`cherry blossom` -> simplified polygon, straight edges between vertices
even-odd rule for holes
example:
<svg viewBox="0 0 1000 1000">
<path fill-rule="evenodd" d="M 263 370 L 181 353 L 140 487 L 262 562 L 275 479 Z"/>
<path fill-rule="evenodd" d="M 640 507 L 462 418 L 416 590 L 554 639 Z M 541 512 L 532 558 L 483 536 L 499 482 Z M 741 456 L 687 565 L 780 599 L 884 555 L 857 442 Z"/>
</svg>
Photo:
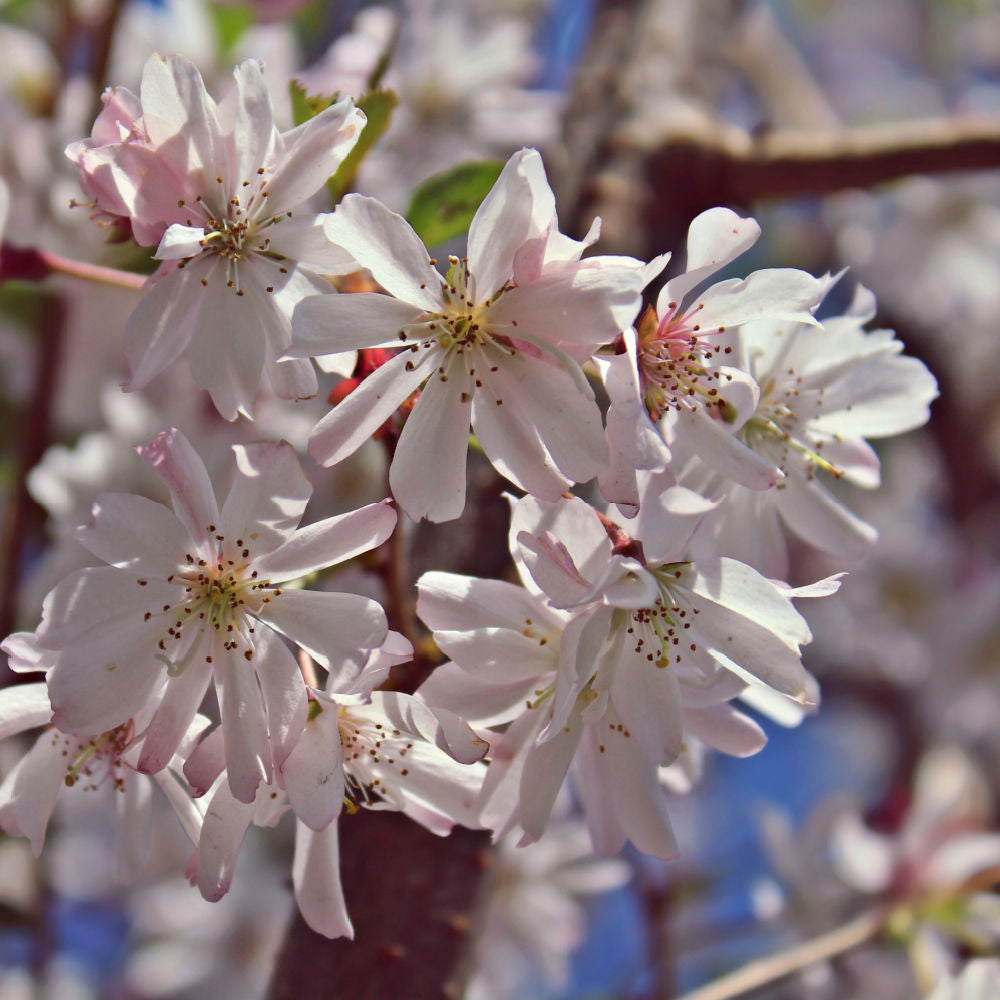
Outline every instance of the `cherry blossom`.
<svg viewBox="0 0 1000 1000">
<path fill-rule="evenodd" d="M 48 826 L 59 797 L 69 789 L 115 794 L 115 806 L 119 822 L 115 848 L 115 872 L 120 881 L 130 881 L 140 874 L 148 856 L 153 823 L 152 791 L 155 784 L 166 795 L 190 840 L 196 842 L 201 831 L 202 813 L 188 791 L 181 772 L 182 761 L 209 720 L 197 715 L 189 725 L 168 768 L 150 777 L 135 769 L 150 711 L 103 733 L 80 739 L 51 727 L 52 712 L 45 683 L 39 682 L 6 688 L 0 691 L 0 739 L 44 725 L 45 729 L 0 785 L 0 825 L 8 835 L 28 837 L 36 857 L 41 854 Z M 7 640 L 2 646 L 8 653 L 19 655 Z"/>
<path fill-rule="evenodd" d="M 120 87 L 107 92 L 91 138 L 71 144 L 66 152 L 80 169 L 82 184 L 100 211 L 126 219 L 140 245 L 157 245 L 156 258 L 163 262 L 150 281 L 150 290 L 127 322 L 126 354 L 131 374 L 125 388 L 138 390 L 185 353 L 197 385 L 209 392 L 220 413 L 232 421 L 240 412 L 250 415 L 258 387 L 265 378 L 282 398 L 305 398 L 317 393 L 317 381 L 311 365 L 302 361 L 276 362 L 289 343 L 291 310 L 303 297 L 334 290 L 320 275 L 344 269 L 349 261 L 324 238 L 321 217 L 300 208 L 334 172 L 355 143 L 366 119 L 349 100 L 339 102 L 293 130 L 278 132 L 260 64 L 250 59 L 235 69 L 236 87 L 218 104 L 208 95 L 198 69 L 183 57 L 154 55 L 146 62 L 139 98 Z M 341 372 L 348 375 L 352 362 L 345 359 Z"/>
<path fill-rule="evenodd" d="M 53 664 L 48 678 L 55 726 L 69 733 L 84 734 L 109 730 L 156 704 L 136 767 L 153 774 L 168 763 L 214 677 L 226 734 L 225 753 L 233 795 L 252 802 L 257 784 L 270 779 L 295 745 L 307 720 L 306 688 L 295 659 L 281 638 L 286 635 L 327 667 L 333 658 L 378 646 L 386 636 L 386 616 L 376 601 L 355 595 L 301 590 L 284 584 L 373 548 L 391 533 L 397 516 L 385 502 L 298 528 L 311 490 L 290 445 L 271 443 L 235 446 L 236 472 L 226 502 L 219 508 L 203 463 L 183 436 L 173 428 L 137 451 L 170 488 L 173 510 L 139 496 L 104 494 L 94 504 L 92 522 L 77 533 L 83 546 L 110 565 L 86 568 L 68 576 L 47 596 L 37 643 Z"/>
<path fill-rule="evenodd" d="M 761 229 L 754 219 L 740 217 L 729 209 L 715 208 L 705 211 L 691 223 L 687 243 L 687 271 L 667 281 L 658 295 L 656 310 L 648 309 L 635 330 L 627 331 L 623 340 L 624 351 L 605 365 L 605 381 L 611 403 L 607 420 L 612 462 L 599 479 L 605 499 L 619 504 L 626 513 L 633 513 L 638 504 L 635 470 L 662 471 L 670 460 L 670 443 L 680 434 L 691 440 L 693 448 L 713 448 L 712 427 L 718 420 L 731 423 L 755 405 L 760 391 L 748 372 L 732 362 L 732 332 L 746 323 L 762 319 L 813 323 L 812 312 L 821 300 L 829 281 L 796 269 L 767 269 L 753 272 L 745 279 L 726 279 L 704 287 L 711 277 L 756 243 Z M 769 463 L 748 461 L 743 475 L 750 488 L 768 488 L 777 478 Z M 664 418 L 683 419 L 683 428 L 663 425 Z"/>
<path fill-rule="evenodd" d="M 475 803 L 484 773 L 478 762 L 488 745 L 457 717 L 443 710 L 434 711 L 410 695 L 373 690 L 392 663 L 404 661 L 413 654 L 407 639 L 392 632 L 381 648 L 331 674 L 326 690 L 311 689 L 309 714 L 301 738 L 274 774 L 274 783 L 262 786 L 254 802 L 239 802 L 221 775 L 225 763 L 215 733 L 202 743 L 186 770 L 197 794 L 208 792 L 209 801 L 202 837 L 189 867 L 205 899 L 216 900 L 228 891 L 243 838 L 251 823 L 271 826 L 289 809 L 296 816 L 296 842 L 292 881 L 303 919 L 316 931 L 329 937 L 354 936 L 340 882 L 337 820 L 344 808 L 353 815 L 360 808 L 400 810 L 438 835 L 447 835 L 455 823 L 477 827 Z"/>
<path fill-rule="evenodd" d="M 324 465 L 334 464 L 353 452 L 419 387 L 421 391 L 400 438 L 390 471 L 392 493 L 410 517 L 444 521 L 459 517 L 465 505 L 465 471 L 469 424 L 496 470 L 525 490 L 555 500 L 571 483 L 589 481 L 603 468 L 607 454 L 600 411 L 579 365 L 599 346 L 616 338 L 637 312 L 644 266 L 633 258 L 579 257 L 596 235 L 579 244 L 558 232 L 553 196 L 537 151 L 523 150 L 512 157 L 471 223 L 467 258 L 453 260 L 443 278 L 409 224 L 373 199 L 348 195 L 326 223 L 326 235 L 368 269 L 389 294 L 365 293 L 307 299 L 295 311 L 292 357 L 306 357 L 356 349 L 396 345 L 400 350 L 316 425 L 309 452 Z"/>
</svg>

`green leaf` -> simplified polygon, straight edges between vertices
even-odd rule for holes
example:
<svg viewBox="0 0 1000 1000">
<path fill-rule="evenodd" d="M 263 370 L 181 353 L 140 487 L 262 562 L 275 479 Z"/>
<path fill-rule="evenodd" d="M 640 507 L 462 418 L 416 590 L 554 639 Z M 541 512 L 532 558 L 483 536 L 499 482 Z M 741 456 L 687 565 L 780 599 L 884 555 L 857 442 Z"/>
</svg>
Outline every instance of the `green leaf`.
<svg viewBox="0 0 1000 1000">
<path fill-rule="evenodd" d="M 209 9 L 215 32 L 220 60 L 229 60 L 236 45 L 242 36 L 255 22 L 255 11 L 251 4 L 226 5 L 210 4 Z"/>
<path fill-rule="evenodd" d="M 498 178 L 503 167 L 502 161 L 469 161 L 428 177 L 419 185 L 412 198 L 406 218 L 429 248 L 466 233 L 477 209 Z"/>
<path fill-rule="evenodd" d="M 333 202 L 336 205 L 351 188 L 358 170 L 364 158 L 388 127 L 392 113 L 398 103 L 398 97 L 394 91 L 386 89 L 371 92 L 358 99 L 355 104 L 366 114 L 367 122 L 357 142 L 336 173 L 326 184 Z"/>
<path fill-rule="evenodd" d="M 290 81 L 289 88 L 293 120 L 296 126 L 300 125 L 314 117 L 334 103 L 338 99 L 339 93 L 328 96 L 318 95 L 309 95 L 301 83 L 294 79 Z"/>
</svg>

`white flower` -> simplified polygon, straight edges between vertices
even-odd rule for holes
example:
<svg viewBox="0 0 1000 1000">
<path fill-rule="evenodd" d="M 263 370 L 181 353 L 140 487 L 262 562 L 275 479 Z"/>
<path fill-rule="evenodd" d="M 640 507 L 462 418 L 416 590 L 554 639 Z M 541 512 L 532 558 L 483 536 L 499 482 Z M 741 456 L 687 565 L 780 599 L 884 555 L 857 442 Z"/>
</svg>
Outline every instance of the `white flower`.
<svg viewBox="0 0 1000 1000">
<path fill-rule="evenodd" d="M 77 533 L 82 544 L 109 565 L 83 569 L 68 577 L 47 596 L 37 643 L 52 664 L 49 682 L 56 726 L 71 733 L 103 732 L 157 704 L 136 767 L 152 774 L 167 764 L 214 676 L 225 729 L 229 780 L 235 797 L 250 802 L 259 783 L 269 779 L 295 746 L 307 718 L 306 688 L 295 659 L 280 636 L 287 636 L 322 663 L 380 645 L 386 634 L 385 614 L 375 601 L 354 595 L 290 589 L 281 585 L 372 548 L 392 533 L 396 513 L 384 502 L 298 529 L 311 489 L 289 444 L 236 445 L 236 474 L 225 504 L 219 508 L 204 466 L 183 435 L 171 429 L 139 452 L 170 488 L 173 510 L 139 496 L 104 494 L 95 502 L 93 522 Z"/>
<path fill-rule="evenodd" d="M 152 288 L 129 319 L 125 349 L 132 374 L 125 388 L 138 390 L 185 353 L 198 386 L 208 391 L 220 413 L 231 421 L 241 412 L 250 414 L 258 387 L 265 376 L 279 396 L 298 399 L 315 395 L 318 386 L 312 365 L 301 361 L 276 363 L 289 343 L 291 310 L 303 297 L 333 290 L 319 275 L 347 267 L 345 255 L 329 247 L 318 215 L 294 212 L 324 184 L 353 146 L 365 119 L 349 100 L 337 103 L 292 131 L 278 132 L 259 63 L 250 59 L 235 69 L 236 89 L 218 104 L 207 93 L 197 68 L 185 58 L 153 55 L 144 68 L 140 100 L 120 88 L 105 95 L 106 107 L 95 125 L 94 138 L 72 144 L 66 152 L 80 167 L 82 182 L 99 207 L 129 220 L 138 241 L 159 244 L 155 257 L 165 262 L 151 280 Z"/>
<path fill-rule="evenodd" d="M 340 882 L 337 820 L 345 806 L 352 814 L 360 808 L 400 810 L 438 835 L 448 834 L 456 822 L 477 827 L 475 803 L 484 773 L 478 762 L 488 747 L 469 727 L 448 712 L 434 711 L 410 695 L 372 689 L 392 663 L 404 661 L 413 654 L 409 642 L 391 632 L 384 646 L 333 675 L 326 691 L 311 689 L 309 716 L 300 740 L 252 804 L 238 801 L 221 775 L 224 762 L 219 741 L 213 733 L 195 752 L 186 771 L 197 793 L 208 791 L 210 799 L 200 843 L 192 866 L 201 892 L 209 900 L 217 900 L 228 891 L 240 846 L 251 822 L 270 826 L 289 808 L 296 816 L 296 843 L 292 875 L 296 898 L 305 921 L 316 931 L 329 937 L 354 936 Z"/>
<path fill-rule="evenodd" d="M 459 516 L 464 508 L 469 425 L 497 470 L 525 490 L 553 500 L 572 483 L 590 480 L 606 462 L 601 414 L 579 365 L 600 345 L 616 338 L 638 309 L 643 266 L 632 258 L 579 258 L 585 246 L 559 234 L 553 199 L 538 152 L 523 150 L 512 157 L 471 223 L 467 259 L 453 259 L 446 278 L 441 276 L 409 224 L 374 200 L 349 195 L 327 221 L 326 235 L 368 269 L 390 295 L 365 293 L 309 299 L 295 309 L 293 357 L 306 357 L 359 348 L 397 345 L 401 350 L 342 401 L 315 428 L 309 452 L 325 465 L 334 464 L 353 452 L 418 388 L 422 389 L 401 436 L 389 473 L 393 494 L 408 515 L 442 522 Z"/>
</svg>

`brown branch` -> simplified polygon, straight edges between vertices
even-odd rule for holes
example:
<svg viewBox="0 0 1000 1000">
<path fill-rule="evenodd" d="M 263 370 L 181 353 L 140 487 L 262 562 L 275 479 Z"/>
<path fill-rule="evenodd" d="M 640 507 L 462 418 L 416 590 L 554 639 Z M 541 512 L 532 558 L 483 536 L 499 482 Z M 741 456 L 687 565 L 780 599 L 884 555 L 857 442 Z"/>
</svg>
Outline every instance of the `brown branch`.
<svg viewBox="0 0 1000 1000">
<path fill-rule="evenodd" d="M 453 981 L 463 953 L 489 847 L 488 833 L 458 829 L 448 838 L 437 837 L 400 813 L 361 810 L 357 815 L 340 817 L 341 861 L 347 906 L 355 929 L 355 940 L 328 940 L 312 932 L 298 916 L 278 958 L 270 994 L 271 1000 L 384 1000 L 389 997 L 410 1000 L 458 1000 L 461 987 Z"/>
</svg>

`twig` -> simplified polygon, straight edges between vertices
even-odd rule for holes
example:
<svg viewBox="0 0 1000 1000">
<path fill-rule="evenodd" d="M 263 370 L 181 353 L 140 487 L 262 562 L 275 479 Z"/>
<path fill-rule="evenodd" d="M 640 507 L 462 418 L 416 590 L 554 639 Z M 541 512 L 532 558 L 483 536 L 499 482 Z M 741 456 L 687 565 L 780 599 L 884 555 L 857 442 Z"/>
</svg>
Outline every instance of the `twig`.
<svg viewBox="0 0 1000 1000">
<path fill-rule="evenodd" d="M 834 957 L 873 938 L 883 927 L 890 911 L 887 907 L 880 906 L 863 913 L 836 929 L 785 951 L 753 961 L 739 969 L 684 995 L 678 1000 L 729 1000 L 791 974 L 817 962 Z"/>
</svg>

